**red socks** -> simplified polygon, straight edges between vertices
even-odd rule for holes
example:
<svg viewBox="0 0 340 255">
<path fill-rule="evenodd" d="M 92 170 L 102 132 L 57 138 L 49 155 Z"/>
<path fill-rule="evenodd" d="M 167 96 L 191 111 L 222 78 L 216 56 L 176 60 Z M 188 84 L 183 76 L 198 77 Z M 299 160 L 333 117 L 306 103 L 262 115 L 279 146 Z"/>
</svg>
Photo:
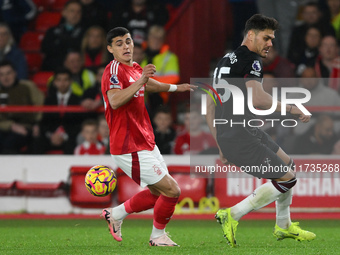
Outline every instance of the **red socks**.
<svg viewBox="0 0 340 255">
<path fill-rule="evenodd" d="M 160 195 L 154 207 L 154 218 L 153 225 L 158 229 L 164 229 L 166 225 L 170 220 L 174 212 L 176 204 L 177 204 L 178 198 L 167 197 L 162 195 Z"/>
<path fill-rule="evenodd" d="M 124 203 L 125 208 L 126 212 L 130 214 L 134 212 L 139 212 L 147 210 L 153 208 L 156 202 L 159 197 L 155 195 L 152 194 L 149 189 L 146 189 L 136 194 L 131 198 Z"/>
<path fill-rule="evenodd" d="M 178 201 L 178 198 L 169 197 L 162 195 L 158 196 L 154 195 L 148 189 L 140 192 L 135 195 L 124 203 L 125 211 L 130 214 L 134 212 L 136 213 L 139 212 L 154 208 L 154 218 L 153 225 L 158 229 L 164 229 L 166 225 L 170 220 L 174 212 L 176 205 Z"/>
</svg>

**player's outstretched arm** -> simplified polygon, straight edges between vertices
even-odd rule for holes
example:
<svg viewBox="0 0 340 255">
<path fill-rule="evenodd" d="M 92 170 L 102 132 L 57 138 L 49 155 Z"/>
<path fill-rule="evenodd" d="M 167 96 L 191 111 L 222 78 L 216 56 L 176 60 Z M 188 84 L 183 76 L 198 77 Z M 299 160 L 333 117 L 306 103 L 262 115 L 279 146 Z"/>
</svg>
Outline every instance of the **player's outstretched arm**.
<svg viewBox="0 0 340 255">
<path fill-rule="evenodd" d="M 261 83 L 257 81 L 253 80 L 246 82 L 246 84 L 247 88 L 251 88 L 252 94 L 252 98 L 254 107 L 255 107 L 266 110 L 271 108 L 273 101 L 273 99 L 271 95 L 264 91 Z M 301 121 L 303 122 L 307 122 L 311 119 L 309 115 L 305 115 L 300 109 L 295 106 L 290 105 L 286 105 L 286 112 L 288 112 L 292 114 L 293 115 L 298 116 Z M 277 112 L 281 112 L 281 102 L 279 101 L 278 100 L 276 110 Z"/>
<path fill-rule="evenodd" d="M 147 83 L 150 77 L 153 77 L 156 70 L 155 66 L 151 64 L 150 64 L 146 66 L 145 66 L 143 70 L 142 76 L 135 82 L 128 87 L 124 89 L 112 89 L 107 92 L 107 94 L 110 104 L 113 109 L 117 109 L 121 106 L 125 104 L 129 101 L 130 101 L 134 94 L 146 83 Z"/>
<path fill-rule="evenodd" d="M 205 117 L 210 131 L 215 140 L 217 145 L 219 149 L 220 159 L 221 160 L 223 164 L 228 164 L 228 161 L 224 156 L 221 150 L 217 141 L 217 136 L 216 127 L 214 127 L 213 123 L 215 116 L 215 106 L 213 101 L 211 97 L 207 97 L 207 112 Z M 213 92 L 211 91 L 210 91 L 211 93 Z"/>
<path fill-rule="evenodd" d="M 182 84 L 174 85 L 172 84 L 162 83 L 158 81 L 153 79 L 149 79 L 146 86 L 146 91 L 149 92 L 153 93 L 160 92 L 178 92 L 193 91 L 198 86 L 191 85 L 186 83 Z"/>
<path fill-rule="evenodd" d="M 310 121 L 311 115 L 305 115 L 298 107 L 290 105 L 286 106 L 290 108 L 288 111 L 289 112 L 293 115 L 298 117 L 301 121 L 305 123 Z"/>
</svg>

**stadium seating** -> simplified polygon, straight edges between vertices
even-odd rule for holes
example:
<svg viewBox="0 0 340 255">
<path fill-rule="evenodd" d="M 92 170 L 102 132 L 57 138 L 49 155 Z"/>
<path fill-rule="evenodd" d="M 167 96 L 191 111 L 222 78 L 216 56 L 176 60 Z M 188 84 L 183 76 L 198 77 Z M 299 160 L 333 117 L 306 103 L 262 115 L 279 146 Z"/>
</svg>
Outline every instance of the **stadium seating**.
<svg viewBox="0 0 340 255">
<path fill-rule="evenodd" d="M 190 166 L 174 165 L 169 165 L 168 168 L 169 172 L 171 175 L 177 182 L 181 190 L 181 194 L 179 198 L 179 200 L 181 200 L 186 197 L 188 197 L 192 199 L 195 203 L 198 203 L 201 198 L 207 196 L 207 179 L 197 175 L 193 176 L 194 175 L 190 175 Z"/>
<path fill-rule="evenodd" d="M 56 11 L 61 11 L 63 8 L 66 2 L 70 0 L 48 0 L 50 7 L 51 10 Z"/>
<path fill-rule="evenodd" d="M 22 194 L 26 196 L 50 197 L 61 196 L 65 195 L 65 183 L 63 182 L 51 183 L 25 183 L 21 181 L 17 181 L 15 185 L 16 189 Z"/>
<path fill-rule="evenodd" d="M 49 7 L 49 1 L 43 0 L 33 0 L 33 1 L 36 6 L 38 10 L 39 11 L 43 11 L 48 9 Z"/>
<path fill-rule="evenodd" d="M 5 183 L 0 183 L 0 196 L 12 195 L 16 192 L 14 192 L 15 183 L 16 183 L 14 180 L 13 182 Z"/>
<path fill-rule="evenodd" d="M 35 73 L 39 71 L 42 63 L 42 54 L 38 52 L 25 52 L 24 54 L 27 62 L 28 68 L 29 73 Z"/>
<path fill-rule="evenodd" d="M 32 31 L 27 31 L 22 37 L 20 41 L 19 47 L 24 51 L 26 52 L 29 51 L 40 51 L 41 45 L 41 43 L 44 37 L 44 33 L 40 32 Z"/>
<path fill-rule="evenodd" d="M 48 80 L 53 74 L 53 72 L 44 71 L 40 71 L 40 72 L 35 73 L 32 78 L 32 81 L 36 84 L 39 89 L 45 93 L 47 92 L 47 84 Z"/>
<path fill-rule="evenodd" d="M 117 172 L 117 186 L 118 198 L 118 202 L 119 204 L 124 202 L 143 189 L 138 185 L 120 169 L 118 169 Z"/>
<path fill-rule="evenodd" d="M 90 194 L 86 188 L 84 183 L 86 172 L 93 166 L 72 166 L 70 170 L 70 176 L 71 180 L 69 197 L 72 205 L 84 208 L 102 208 L 111 206 L 113 202 L 112 197 L 113 197 L 112 192 L 110 195 L 103 197 L 97 197 Z"/>
<path fill-rule="evenodd" d="M 35 28 L 36 31 L 45 32 L 50 28 L 59 24 L 61 17 L 61 13 L 59 12 L 51 12 L 43 11 L 45 12 L 41 12 L 36 19 Z"/>
</svg>

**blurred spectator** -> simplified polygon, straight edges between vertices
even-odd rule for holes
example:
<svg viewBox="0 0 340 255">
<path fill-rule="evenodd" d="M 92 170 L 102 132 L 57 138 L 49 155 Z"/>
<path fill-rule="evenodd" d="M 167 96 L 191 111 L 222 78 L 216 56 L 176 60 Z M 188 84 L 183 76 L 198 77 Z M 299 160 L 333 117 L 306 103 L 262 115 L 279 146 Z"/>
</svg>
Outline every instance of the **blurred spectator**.
<svg viewBox="0 0 340 255">
<path fill-rule="evenodd" d="M 300 84 L 302 88 L 308 89 L 311 93 L 311 98 L 308 102 L 304 103 L 304 105 L 311 106 L 340 106 L 340 96 L 336 93 L 334 93 L 334 90 L 328 87 L 325 87 L 322 83 L 322 79 L 318 78 L 315 69 L 311 67 L 307 67 L 302 73 L 301 75 Z M 300 98 L 298 97 L 303 95 L 299 94 L 296 94 L 294 98 Z"/>
<path fill-rule="evenodd" d="M 156 72 L 153 78 L 161 82 L 173 84 L 178 83 L 180 79 L 179 72 L 179 68 L 178 59 L 176 55 L 170 51 L 169 46 L 170 45 L 164 44 L 166 36 L 166 32 L 164 28 L 160 26 L 156 25 L 150 28 L 148 35 L 147 46 L 145 52 L 145 57 L 140 65 L 143 67 L 150 63 L 154 64 L 156 67 Z"/>
<path fill-rule="evenodd" d="M 103 64 L 109 64 L 109 55 L 107 49 L 106 37 L 106 33 L 104 29 L 98 26 L 93 26 L 87 29 L 83 38 L 81 48 L 82 56 L 84 60 L 84 66 L 89 69 L 93 71 L 99 66 Z"/>
<path fill-rule="evenodd" d="M 5 154 L 17 154 L 25 146 L 29 145 L 32 137 L 32 132 L 35 136 L 38 128 L 37 124 L 41 115 L 37 113 L 0 113 L 0 153 Z M 0 105 L 37 105 L 41 104 L 43 97 L 42 93 L 37 90 L 28 81 L 18 80 L 15 69 L 11 62 L 7 61 L 2 61 L 0 64 Z"/>
<path fill-rule="evenodd" d="M 305 47 L 305 38 L 307 30 L 311 25 L 315 26 L 319 28 L 323 35 L 335 35 L 335 31 L 329 22 L 325 22 L 322 18 L 322 15 L 320 11 L 317 3 L 313 2 L 308 2 L 303 6 L 302 13 L 302 22 L 294 27 L 291 35 L 290 40 L 287 58 L 293 62 L 299 58 L 299 54 Z"/>
<path fill-rule="evenodd" d="M 295 67 L 293 63 L 292 63 L 287 59 L 279 55 L 279 54 L 275 48 L 276 47 L 272 47 L 269 51 L 267 55 L 267 57 L 262 59 L 263 63 L 263 71 L 266 72 L 271 72 L 275 77 L 280 78 L 291 78 L 295 77 L 295 73 L 294 71 Z"/>
<path fill-rule="evenodd" d="M 305 38 L 305 48 L 300 50 L 302 51 L 296 56 L 300 56 L 295 60 L 292 60 L 296 66 L 296 70 L 297 76 L 300 76 L 302 72 L 306 67 L 307 66 L 314 66 L 317 57 L 319 53 L 318 50 L 321 40 L 322 37 L 321 32 L 318 28 L 314 26 L 310 26 L 307 30 Z"/>
<path fill-rule="evenodd" d="M 106 154 L 110 154 L 109 149 L 109 128 L 105 117 L 103 114 L 98 117 L 98 139 L 101 143 L 105 145 L 106 148 L 105 153 Z"/>
<path fill-rule="evenodd" d="M 308 66 L 302 73 L 301 78 L 299 81 L 301 87 L 309 90 L 311 94 L 311 99 L 307 102 L 303 104 L 306 106 L 340 106 L 340 97 L 332 88 L 326 87 L 322 84 L 322 79 L 318 78 L 314 68 Z M 294 129 L 294 134 L 303 134 L 314 124 L 313 120 L 303 125 L 297 125 Z M 287 98 L 302 98 L 305 96 L 300 93 L 291 93 L 293 94 L 288 94 Z M 328 114 L 332 114 L 331 112 Z"/>
<path fill-rule="evenodd" d="M 84 142 L 76 147 L 74 151 L 75 156 L 76 155 L 100 155 L 105 153 L 106 147 L 102 143 L 98 141 L 97 136 L 98 138 L 98 124 L 96 120 L 90 119 L 86 119 L 82 124 L 82 126 L 81 133 L 84 138 Z"/>
<path fill-rule="evenodd" d="M 41 50 L 45 55 L 42 66 L 42 70 L 53 71 L 58 67 L 62 66 L 65 57 L 67 53 L 71 50 L 80 50 L 81 42 L 85 30 L 81 23 L 82 13 L 82 6 L 79 1 L 75 0 L 69 0 L 65 5 L 62 11 L 62 19 L 59 25 L 51 28 L 47 31 L 41 45 Z"/>
<path fill-rule="evenodd" d="M 36 6 L 32 0 L 0 0 L 1 12 L 1 20 L 8 24 L 10 28 L 15 40 L 18 44 L 22 35 L 27 29 L 28 23 L 36 16 L 37 10 Z"/>
<path fill-rule="evenodd" d="M 331 154 L 333 150 L 333 147 L 336 141 L 336 137 L 334 131 L 334 123 L 331 117 L 327 115 L 320 115 L 317 119 L 315 125 L 303 135 L 297 137 L 296 142 L 294 148 L 295 154 Z"/>
<path fill-rule="evenodd" d="M 330 21 L 335 31 L 337 40 L 340 41 L 340 1 L 338 0 L 327 0 L 327 5 L 329 9 L 330 19 Z"/>
<path fill-rule="evenodd" d="M 97 0 L 80 0 L 80 1 L 82 5 L 82 23 L 85 28 L 89 28 L 91 26 L 99 26 L 103 28 L 104 29 L 106 29 L 108 24 L 108 13 L 104 7 L 100 4 L 99 4 Z"/>
<path fill-rule="evenodd" d="M 10 29 L 7 24 L 3 23 L 0 23 L 0 61 L 6 60 L 11 61 L 15 69 L 17 76 L 18 79 L 27 79 L 28 77 L 28 72 L 27 63 L 24 55 L 20 49 L 16 46 L 12 35 Z"/>
<path fill-rule="evenodd" d="M 142 45 L 134 43 L 133 56 L 133 60 L 139 64 L 140 66 L 145 57 L 145 52 L 142 46 Z"/>
<path fill-rule="evenodd" d="M 335 155 L 340 155 L 340 140 L 339 140 L 334 144 L 332 154 Z"/>
<path fill-rule="evenodd" d="M 103 99 L 101 91 L 101 79 L 106 66 L 102 64 L 97 70 L 96 75 L 95 86 L 91 87 L 84 91 L 84 93 L 82 97 L 81 106 L 82 106 L 87 109 L 92 111 L 95 110 L 101 106 L 103 106 Z M 97 112 L 92 112 L 94 113 L 87 113 L 89 118 L 97 118 Z"/>
<path fill-rule="evenodd" d="M 176 55 L 169 50 L 169 46 L 164 43 L 166 35 L 165 29 L 160 26 L 156 25 L 151 27 L 148 34 L 147 47 L 145 51 L 145 57 L 141 64 L 141 67 L 145 67 L 147 64 L 151 63 L 156 66 L 156 72 L 153 78 L 158 81 L 170 84 L 174 84 L 178 83 L 180 79 L 179 72 L 179 68 L 178 59 Z M 149 93 L 147 97 L 150 113 L 152 115 L 152 111 L 157 108 L 161 104 L 167 104 L 169 100 L 169 93 L 165 92 L 159 93 Z"/>
<path fill-rule="evenodd" d="M 325 36 L 321 41 L 319 49 L 320 54 L 317 59 L 315 65 L 315 67 L 318 77 L 326 78 L 323 81 L 325 86 L 328 86 L 339 92 L 340 92 L 340 85 L 337 79 L 327 79 L 330 78 L 340 78 L 340 67 L 339 48 L 336 41 L 335 37 L 331 36 Z"/>
<path fill-rule="evenodd" d="M 164 26 L 167 22 L 169 17 L 168 12 L 165 5 L 159 1 L 149 0 L 125 0 L 119 2 L 113 10 L 112 17 L 110 23 L 110 28 L 118 27 L 119 26 L 126 27 L 131 33 L 134 43 L 142 44 L 146 40 L 149 27 L 153 25 L 157 25 Z"/>
<path fill-rule="evenodd" d="M 72 75 L 72 85 L 71 87 L 74 94 L 80 97 L 83 95 L 84 91 L 88 89 L 93 87 L 95 83 L 95 74 L 91 71 L 83 67 L 83 60 L 82 60 L 80 52 L 75 51 L 71 51 L 67 53 L 64 63 L 64 67 L 70 71 Z M 53 86 L 49 86 L 49 91 L 55 89 Z M 54 77 L 52 76 L 49 80 L 49 84 L 51 83 Z"/>
<path fill-rule="evenodd" d="M 203 131 L 202 128 L 202 117 L 199 112 L 193 110 L 190 112 L 186 112 L 184 121 L 185 129 L 184 133 L 176 137 L 175 141 L 174 150 L 174 154 L 198 154 L 203 153 L 212 149 L 216 149 L 217 154 L 218 153 L 217 146 L 215 141 L 211 134 Z"/>
<path fill-rule="evenodd" d="M 83 61 L 80 52 L 72 51 L 67 54 L 64 63 L 64 67 L 71 71 L 73 83 L 72 81 L 72 89 L 75 94 L 79 96 L 83 95 L 84 91 L 94 86 L 95 82 L 95 74 L 91 71 L 88 69 L 84 68 L 83 63 Z"/>
<path fill-rule="evenodd" d="M 73 154 L 76 143 L 76 135 L 79 133 L 83 115 L 78 113 L 65 113 L 61 112 L 59 113 L 44 113 L 41 123 L 41 136 L 36 146 L 36 153 L 40 154 L 52 150 L 62 150 L 64 154 Z M 80 105 L 80 98 L 71 90 L 72 78 L 72 74 L 66 69 L 60 69 L 55 72 L 52 84 L 56 89 L 50 91 L 45 101 L 44 105 L 53 105 L 62 107 L 72 105 Z"/>
<path fill-rule="evenodd" d="M 257 5 L 260 13 L 266 16 L 270 17 L 274 17 L 278 21 L 280 25 L 280 29 L 275 32 L 275 40 L 277 51 L 281 56 L 287 56 L 288 47 L 291 34 L 300 2 L 305 1 L 303 0 L 276 1 L 268 0 L 257 0 Z"/>
<path fill-rule="evenodd" d="M 154 127 L 155 142 L 159 149 L 162 154 L 171 154 L 173 144 L 176 134 L 175 130 L 171 127 L 172 125 L 172 120 L 171 113 L 169 109 L 165 107 L 159 107 L 157 110 L 153 119 Z"/>
</svg>

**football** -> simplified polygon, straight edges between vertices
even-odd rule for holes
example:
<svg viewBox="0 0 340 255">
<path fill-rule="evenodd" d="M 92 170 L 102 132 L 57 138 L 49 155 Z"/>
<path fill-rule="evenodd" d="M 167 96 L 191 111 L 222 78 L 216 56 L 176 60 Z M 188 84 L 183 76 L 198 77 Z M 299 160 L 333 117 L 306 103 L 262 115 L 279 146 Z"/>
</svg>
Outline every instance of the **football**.
<svg viewBox="0 0 340 255">
<path fill-rule="evenodd" d="M 115 174 L 113 170 L 110 168 L 106 166 L 100 165 L 96 165 L 91 168 L 87 173 L 85 177 L 85 185 L 87 189 L 92 195 L 102 197 L 108 195 L 113 192 L 115 188 L 117 183 L 117 179 Z"/>
</svg>

